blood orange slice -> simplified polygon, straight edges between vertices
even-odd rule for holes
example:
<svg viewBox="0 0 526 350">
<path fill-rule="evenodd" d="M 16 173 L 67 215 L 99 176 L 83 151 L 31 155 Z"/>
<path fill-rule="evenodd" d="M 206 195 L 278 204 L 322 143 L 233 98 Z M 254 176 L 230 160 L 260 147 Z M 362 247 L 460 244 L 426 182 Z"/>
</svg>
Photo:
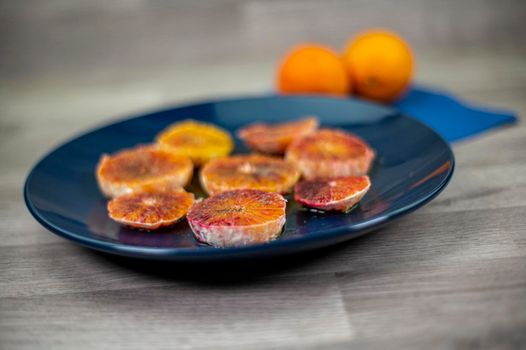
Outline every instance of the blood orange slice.
<svg viewBox="0 0 526 350">
<path fill-rule="evenodd" d="M 367 174 L 375 155 L 374 151 L 360 138 L 348 132 L 337 129 L 320 129 L 319 131 L 294 141 L 287 150 L 286 155 L 286 159 L 296 163 L 305 179 L 333 177 L 346 176 L 361 176 Z"/>
<path fill-rule="evenodd" d="M 211 124 L 190 120 L 186 120 L 172 125 L 165 130 L 157 137 L 157 141 L 163 146 L 168 147 L 174 152 L 181 155 L 185 155 L 191 158 L 194 163 L 199 166 L 215 158 L 227 156 L 233 150 L 233 142 L 229 133 L 222 129 Z"/>
<path fill-rule="evenodd" d="M 240 155 L 214 160 L 208 163 L 201 169 L 200 180 L 203 188 L 208 194 L 213 195 L 224 191 L 238 189 L 257 189 L 270 192 L 288 193 L 299 178 L 299 172 L 294 164 L 279 158 L 254 154 L 252 155 Z"/>
<path fill-rule="evenodd" d="M 285 123 L 274 124 L 256 123 L 243 128 L 238 131 L 238 137 L 242 139 L 250 149 L 257 151 L 273 154 L 283 154 L 290 143 L 295 139 L 311 134 L 318 128 L 319 122 L 315 117 L 308 117 L 296 121 Z"/>
<path fill-rule="evenodd" d="M 348 177 L 340 177 L 329 179 L 325 179 L 307 180 L 299 182 L 295 187 L 294 199 L 306 207 L 324 210 L 330 210 L 347 211 L 360 201 L 370 188 L 371 184 L 368 176 L 361 176 L 357 177 L 352 176 Z"/>
<path fill-rule="evenodd" d="M 108 213 L 111 219 L 122 224 L 136 228 L 150 230 L 154 230 L 163 227 L 172 225 L 182 218 L 188 211 L 194 202 L 194 195 L 183 190 L 164 190 L 144 191 L 127 194 L 112 199 L 108 204 Z"/>
<path fill-rule="evenodd" d="M 193 165 L 191 161 L 188 157 L 175 154 L 154 145 L 147 146 L 139 146 L 134 148 L 123 150 L 112 155 L 103 155 L 98 165 L 96 173 L 99 186 L 102 192 L 109 197 L 115 197 L 124 194 L 130 193 L 137 190 L 142 190 L 156 187 L 158 184 L 164 187 L 181 187 L 185 186 L 192 176 L 193 170 Z"/>
<path fill-rule="evenodd" d="M 223 192 L 199 202 L 195 203 L 188 213 L 187 218 L 195 237 L 200 241 L 216 247 L 243 246 L 251 244 L 268 242 L 274 239 L 280 234 L 285 222 L 285 215 L 286 201 L 280 194 L 256 190 L 247 189 Z"/>
</svg>

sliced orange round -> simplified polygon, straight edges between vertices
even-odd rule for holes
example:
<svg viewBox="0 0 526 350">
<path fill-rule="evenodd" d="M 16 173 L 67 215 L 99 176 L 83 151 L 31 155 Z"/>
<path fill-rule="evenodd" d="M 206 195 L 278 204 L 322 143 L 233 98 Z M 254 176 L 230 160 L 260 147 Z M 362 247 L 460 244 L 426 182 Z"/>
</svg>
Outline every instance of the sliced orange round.
<svg viewBox="0 0 526 350">
<path fill-rule="evenodd" d="M 186 185 L 192 176 L 193 170 L 193 165 L 190 159 L 186 156 L 178 155 L 154 145 L 146 145 L 124 150 L 118 152 L 112 155 L 103 155 L 97 167 L 96 175 L 100 189 L 107 197 L 115 197 L 124 194 L 130 193 L 134 191 L 147 189 L 161 185 L 164 187 L 182 187 Z"/>
<path fill-rule="evenodd" d="M 360 201 L 370 188 L 371 184 L 368 176 L 360 176 L 358 177 L 350 176 L 348 177 L 341 177 L 326 179 L 305 180 L 298 183 L 295 187 L 294 199 L 303 205 L 310 208 L 314 208 L 322 210 L 336 210 L 346 212 Z"/>
<path fill-rule="evenodd" d="M 173 225 L 183 217 L 191 207 L 194 202 L 194 195 L 180 189 L 168 191 L 144 191 L 127 194 L 112 199 L 108 204 L 108 213 L 111 219 L 124 225 L 147 230 L 154 230 L 159 228 Z"/>
<path fill-rule="evenodd" d="M 287 193 L 297 181 L 300 175 L 295 165 L 280 158 L 254 154 L 252 155 L 239 155 L 226 158 L 217 159 L 209 162 L 201 169 L 200 176 L 201 185 L 208 194 L 213 195 L 225 191 L 237 189 L 257 189 L 270 192 Z"/>
<path fill-rule="evenodd" d="M 238 131 L 238 137 L 242 139 L 250 149 L 257 151 L 273 154 L 283 154 L 288 146 L 294 139 L 311 134 L 318 128 L 319 123 L 316 117 L 308 117 L 302 119 L 290 122 L 274 124 L 256 123 L 243 128 Z"/>
<path fill-rule="evenodd" d="M 308 179 L 332 177 L 347 176 L 359 176 L 367 174 L 375 156 L 374 152 L 367 143 L 357 136 L 343 130 L 335 129 L 320 129 L 319 131 L 294 141 L 287 150 L 286 155 L 286 159 L 296 164 L 299 168 L 304 178 Z"/>
<path fill-rule="evenodd" d="M 244 189 L 224 192 L 195 203 L 188 213 L 187 218 L 191 228 L 197 240 L 216 247 L 243 246 L 251 244 L 268 242 L 275 239 L 281 232 L 286 220 L 285 215 L 286 201 L 280 194 L 256 190 Z"/>
<path fill-rule="evenodd" d="M 157 136 L 157 142 L 163 146 L 168 147 L 174 152 L 181 155 L 185 155 L 191 158 L 195 165 L 199 166 L 215 158 L 227 156 L 233 150 L 233 142 L 229 133 L 223 129 L 211 124 L 190 120 L 186 120 L 181 122 L 173 124 Z"/>
</svg>

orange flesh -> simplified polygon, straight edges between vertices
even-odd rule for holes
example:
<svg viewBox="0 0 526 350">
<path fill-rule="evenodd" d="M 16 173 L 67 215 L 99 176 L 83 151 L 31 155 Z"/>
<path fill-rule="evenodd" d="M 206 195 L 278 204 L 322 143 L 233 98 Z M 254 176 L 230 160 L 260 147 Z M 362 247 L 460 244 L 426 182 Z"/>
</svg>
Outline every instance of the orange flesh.
<svg viewBox="0 0 526 350">
<path fill-rule="evenodd" d="M 181 191 L 159 191 L 139 192 L 120 196 L 113 199 L 108 203 L 108 208 L 109 216 L 114 220 L 127 225 L 140 228 L 153 229 L 173 224 L 186 214 L 194 202 L 194 195 L 190 193 L 180 190 Z"/>
<path fill-rule="evenodd" d="M 213 143 L 212 138 L 196 133 L 192 135 L 188 134 L 179 134 L 175 137 L 167 138 L 166 143 L 171 146 L 178 147 L 199 147 Z M 219 139 L 216 143 L 220 143 Z"/>
<path fill-rule="evenodd" d="M 236 189 L 258 189 L 273 192 L 281 192 L 288 191 L 298 179 L 299 173 L 294 164 L 283 160 L 279 158 L 257 155 L 249 155 L 247 156 L 234 156 L 227 158 L 212 161 L 205 165 L 201 173 L 201 179 L 206 189 L 213 193 L 218 193 L 217 189 L 221 191 Z"/>
<path fill-rule="evenodd" d="M 202 227 L 219 226 L 244 226 L 261 225 L 283 217 L 286 203 L 282 196 L 276 193 L 272 193 L 255 190 L 236 190 L 221 193 L 195 204 L 188 215 L 188 220 L 199 223 Z"/>
<path fill-rule="evenodd" d="M 271 124 L 258 123 L 248 126 L 239 130 L 239 137 L 245 141 L 251 148 L 265 152 L 272 153 L 283 153 L 288 145 L 296 138 L 310 134 L 316 130 L 319 124 L 317 119 L 313 117 L 311 117 L 287 123 Z"/>
<path fill-rule="evenodd" d="M 154 147 L 144 146 L 133 149 L 122 151 L 110 157 L 104 162 L 99 171 L 99 176 L 106 180 L 114 182 L 131 182 L 147 180 L 170 175 L 178 172 L 192 165 L 189 159 L 183 156 L 178 156 Z"/>
<path fill-rule="evenodd" d="M 303 181 L 297 184 L 295 188 L 295 199 L 302 203 L 320 205 L 326 204 L 332 202 L 343 201 L 367 188 L 370 184 L 369 178 L 366 176 L 361 176 L 359 177 L 344 177 L 332 179 L 322 179 Z"/>
<path fill-rule="evenodd" d="M 309 159 L 313 160 L 317 159 L 326 160 L 345 160 L 365 156 L 367 151 L 367 145 L 359 138 L 349 133 L 338 130 L 322 129 L 315 133 L 303 138 L 293 145 L 291 152 L 296 152 Z"/>
<path fill-rule="evenodd" d="M 165 147 L 169 147 L 172 152 L 190 157 L 196 165 L 201 165 L 212 159 L 228 155 L 232 150 L 233 146 L 233 142 L 228 132 L 214 125 L 206 123 L 190 120 L 186 120 L 174 124 L 165 129 L 162 133 L 157 136 L 158 143 Z"/>
</svg>

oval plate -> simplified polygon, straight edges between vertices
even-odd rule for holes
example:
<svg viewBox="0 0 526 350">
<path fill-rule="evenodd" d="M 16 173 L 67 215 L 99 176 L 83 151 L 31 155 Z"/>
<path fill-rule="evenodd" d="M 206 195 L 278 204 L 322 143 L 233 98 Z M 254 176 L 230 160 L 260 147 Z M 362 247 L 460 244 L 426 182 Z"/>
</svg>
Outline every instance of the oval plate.
<svg viewBox="0 0 526 350">
<path fill-rule="evenodd" d="M 84 246 L 109 253 L 140 258 L 174 260 L 215 260 L 280 255 L 323 247 L 359 236 L 414 210 L 433 199 L 447 184 L 453 173 L 454 157 L 449 145 L 427 126 L 390 108 L 352 99 L 337 99 L 317 97 L 290 96 L 286 97 L 263 97 L 205 102 L 158 112 L 117 122 L 91 131 L 64 144 L 45 156 L 32 170 L 28 176 L 24 190 L 26 205 L 34 217 L 50 231 Z M 371 174 L 372 187 L 356 209 L 347 214 L 314 212 L 304 209 L 289 196 L 286 225 L 282 234 L 277 240 L 266 244 L 235 248 L 213 248 L 200 244 L 194 239 L 186 220 L 163 232 L 142 232 L 120 226 L 109 219 L 106 212 L 106 201 L 99 191 L 94 174 L 96 165 L 101 155 L 138 144 L 152 142 L 156 134 L 170 124 L 183 119 L 191 118 L 216 124 L 234 133 L 236 129 L 253 121 L 280 122 L 299 118 L 307 115 L 316 115 L 324 127 L 337 127 L 352 131 L 366 140 L 378 152 Z M 236 140 L 235 154 L 249 152 L 240 141 Z M 194 177 L 190 190 L 201 196 L 202 192 Z"/>
</svg>

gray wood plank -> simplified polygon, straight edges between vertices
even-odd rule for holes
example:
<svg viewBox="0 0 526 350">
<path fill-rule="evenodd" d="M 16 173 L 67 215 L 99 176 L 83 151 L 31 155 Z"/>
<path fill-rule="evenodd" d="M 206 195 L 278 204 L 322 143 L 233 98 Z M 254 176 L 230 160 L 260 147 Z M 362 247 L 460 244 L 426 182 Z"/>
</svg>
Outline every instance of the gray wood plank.
<svg viewBox="0 0 526 350">
<path fill-rule="evenodd" d="M 509 344 L 519 340 L 524 344 L 526 338 L 520 330 L 526 328 L 526 294 L 524 281 L 526 276 L 525 266 L 526 260 L 522 258 L 485 259 L 475 263 L 467 260 L 457 265 L 425 266 L 398 267 L 396 273 L 387 273 L 370 276 L 344 272 L 339 274 L 342 291 L 352 325 L 360 335 L 361 339 L 387 340 L 398 339 L 423 339 L 432 336 L 448 339 L 450 346 L 455 347 L 472 342 L 481 347 L 501 337 L 511 337 L 511 339 L 498 339 L 498 343 Z M 495 307 L 488 307 L 489 303 Z"/>
<path fill-rule="evenodd" d="M 39 346 L 57 349 L 66 349 L 70 348 L 87 349 L 103 344 L 108 347 L 139 349 L 147 345 L 154 348 L 222 348 L 243 349 L 263 344 L 268 347 L 298 343 L 322 344 L 328 340 L 351 340 L 353 334 L 347 319 L 341 296 L 333 276 L 326 276 L 314 280 L 307 278 L 281 279 L 262 283 L 238 286 L 227 285 L 196 289 L 195 286 L 178 283 L 163 287 L 152 285 L 130 290 L 87 292 L 37 297 L 4 299 L 0 305 L 0 336 L 8 347 L 31 348 L 38 342 Z"/>
</svg>

